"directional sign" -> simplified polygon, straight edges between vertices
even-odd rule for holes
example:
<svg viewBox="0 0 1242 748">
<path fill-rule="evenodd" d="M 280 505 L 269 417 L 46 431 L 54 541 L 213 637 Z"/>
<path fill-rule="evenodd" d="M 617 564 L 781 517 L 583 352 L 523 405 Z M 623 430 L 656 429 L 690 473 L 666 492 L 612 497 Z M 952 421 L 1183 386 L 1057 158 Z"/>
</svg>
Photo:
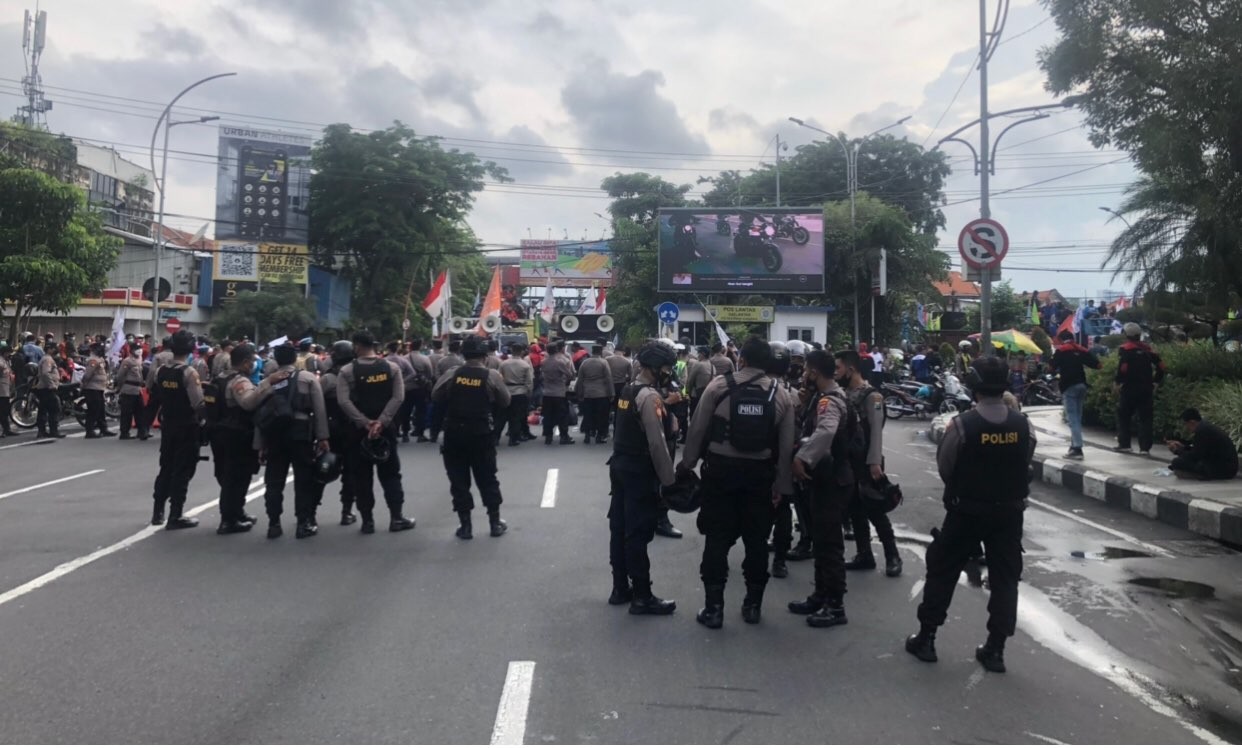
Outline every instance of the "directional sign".
<svg viewBox="0 0 1242 748">
<path fill-rule="evenodd" d="M 670 302 L 665 302 L 660 304 L 657 310 L 657 314 L 661 322 L 668 325 L 676 323 L 679 317 L 679 308 L 677 304 Z"/>
<path fill-rule="evenodd" d="M 403 320 L 402 325 L 402 329 L 408 331 L 411 325 L 410 320 L 407 318 Z"/>
<path fill-rule="evenodd" d="M 998 267 L 1009 250 L 1009 238 L 1003 226 L 996 221 L 989 219 L 976 219 L 965 226 L 959 236 L 958 244 L 960 253 L 965 263 L 974 268 L 985 268 Z"/>
<path fill-rule="evenodd" d="M 181 323 L 179 319 L 175 317 L 169 319 L 165 322 L 165 326 L 168 333 L 173 334 L 177 333 L 181 328 Z"/>
</svg>

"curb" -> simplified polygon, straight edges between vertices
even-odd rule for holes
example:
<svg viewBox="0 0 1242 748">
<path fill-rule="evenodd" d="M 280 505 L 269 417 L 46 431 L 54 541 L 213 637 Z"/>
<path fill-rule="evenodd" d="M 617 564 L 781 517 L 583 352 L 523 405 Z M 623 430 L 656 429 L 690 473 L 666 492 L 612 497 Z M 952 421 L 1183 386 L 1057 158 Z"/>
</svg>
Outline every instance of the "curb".
<svg viewBox="0 0 1242 748">
<path fill-rule="evenodd" d="M 1090 469 L 1085 465 L 1037 454 L 1031 459 L 1035 475 L 1047 484 L 1059 486 L 1114 507 L 1134 512 L 1169 525 L 1227 543 L 1242 545 L 1242 510 L 1207 499 L 1201 499 L 1181 491 L 1143 484 L 1139 481 Z M 939 445 L 949 418 L 936 417 L 927 433 L 930 440 Z"/>
</svg>

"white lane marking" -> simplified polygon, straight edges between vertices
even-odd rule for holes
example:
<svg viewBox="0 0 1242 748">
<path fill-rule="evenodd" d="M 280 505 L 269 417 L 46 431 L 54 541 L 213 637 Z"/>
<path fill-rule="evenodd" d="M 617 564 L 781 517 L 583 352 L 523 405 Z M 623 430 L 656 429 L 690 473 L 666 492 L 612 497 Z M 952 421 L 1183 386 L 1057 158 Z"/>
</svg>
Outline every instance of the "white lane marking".
<svg viewBox="0 0 1242 748">
<path fill-rule="evenodd" d="M 542 496 L 541 504 L 541 508 L 554 508 L 556 503 L 556 498 L 559 473 L 559 469 L 555 468 L 549 468 L 547 472 L 547 476 Z"/>
<path fill-rule="evenodd" d="M 925 580 L 921 579 L 916 581 L 912 587 L 910 593 L 910 600 L 913 601 L 918 597 L 924 588 Z"/>
<path fill-rule="evenodd" d="M 57 566 L 53 570 L 8 591 L 0 595 L 0 605 L 6 604 L 46 585 L 95 561 L 129 547 L 161 530 L 159 526 L 148 525 L 138 532 L 114 544 Z M 219 503 L 217 498 L 203 504 L 187 512 L 185 516 L 194 516 Z M 262 489 L 247 494 L 247 500 L 253 499 L 262 493 Z M 262 485 L 262 480 L 251 483 L 249 489 Z"/>
<path fill-rule="evenodd" d="M 490 741 L 490 745 L 522 745 L 524 740 L 535 665 L 534 661 L 510 661 L 508 667 L 506 677 L 496 715 Z"/>
<path fill-rule="evenodd" d="M 983 670 L 975 670 L 970 676 L 965 687 L 965 691 L 972 691 L 983 679 Z"/>
<path fill-rule="evenodd" d="M 25 442 L 0 447 L 0 451 L 25 447 L 31 446 L 32 445 L 45 444 L 55 441 L 54 439 L 46 438 L 44 439 L 37 439 Z"/>
<path fill-rule="evenodd" d="M 1062 745 L 1066 745 L 1066 743 L 1050 737 L 1028 731 L 1023 732 L 1028 736 L 1045 742 L 1049 744 Z"/>
<path fill-rule="evenodd" d="M 97 474 L 104 472 L 104 469 L 93 470 L 65 477 L 1 494 L 0 499 L 2 499 L 36 490 L 42 488 Z"/>
<path fill-rule="evenodd" d="M 1124 541 L 1141 547 L 1161 557 L 1172 558 L 1173 554 L 1158 546 L 1140 540 L 1126 533 L 1114 529 L 1093 521 L 1063 510 L 1041 501 L 1032 498 L 1028 498 L 1029 503 L 1047 511 L 1057 514 L 1094 529 L 1107 533 Z"/>
</svg>

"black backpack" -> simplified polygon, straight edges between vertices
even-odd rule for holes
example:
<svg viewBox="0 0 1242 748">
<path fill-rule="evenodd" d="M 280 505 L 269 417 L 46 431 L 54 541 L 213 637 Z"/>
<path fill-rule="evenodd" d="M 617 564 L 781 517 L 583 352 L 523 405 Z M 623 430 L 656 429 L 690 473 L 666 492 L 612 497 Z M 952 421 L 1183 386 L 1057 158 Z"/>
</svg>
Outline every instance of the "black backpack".
<svg viewBox="0 0 1242 748">
<path fill-rule="evenodd" d="M 228 374 L 214 378 L 203 385 L 204 407 L 204 416 L 205 426 L 209 429 L 215 428 L 223 419 L 226 413 L 226 392 L 234 377 L 240 376 L 240 372 L 230 371 Z"/>
<path fill-rule="evenodd" d="M 846 411 L 846 417 L 844 422 L 838 425 L 838 429 L 834 438 L 833 449 L 834 458 L 838 459 L 843 456 L 850 466 L 854 468 L 865 463 L 869 444 L 868 437 L 857 409 L 843 390 L 835 390 L 827 396 L 841 401 Z"/>
<path fill-rule="evenodd" d="M 730 401 L 728 419 L 715 418 L 716 428 L 713 440 L 728 443 L 740 452 L 759 452 L 773 448 L 776 418 L 776 384 L 774 380 L 767 389 L 753 381 L 742 383 L 736 382 L 732 373 L 726 373 L 725 378 L 728 389 L 726 396 Z"/>
<path fill-rule="evenodd" d="M 865 466 L 871 439 L 871 428 L 869 420 L 864 413 L 860 412 L 860 407 L 865 406 L 868 398 L 873 394 L 880 393 L 873 386 L 865 387 L 859 400 L 860 406 L 855 406 L 850 398 L 846 397 L 851 418 L 856 422 L 858 427 L 856 436 L 852 436 L 847 443 L 847 451 L 851 464 L 856 467 Z M 881 401 L 881 411 L 884 417 L 881 428 L 887 419 L 887 413 Z"/>
<path fill-rule="evenodd" d="M 285 381 L 284 392 L 276 391 L 269 395 L 259 406 L 255 415 L 255 426 L 266 436 L 283 435 L 292 427 L 294 419 L 294 405 L 293 401 L 298 380 L 295 375 Z"/>
</svg>

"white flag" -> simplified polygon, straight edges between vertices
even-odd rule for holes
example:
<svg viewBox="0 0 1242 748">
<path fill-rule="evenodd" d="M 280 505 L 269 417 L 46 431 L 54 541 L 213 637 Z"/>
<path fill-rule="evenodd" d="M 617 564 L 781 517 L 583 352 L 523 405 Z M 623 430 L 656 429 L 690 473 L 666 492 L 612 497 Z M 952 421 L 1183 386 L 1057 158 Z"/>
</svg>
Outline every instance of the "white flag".
<svg viewBox="0 0 1242 748">
<path fill-rule="evenodd" d="M 718 340 L 721 345 L 727 345 L 731 340 L 717 320 L 713 319 Z"/>
<path fill-rule="evenodd" d="M 596 307 L 597 293 L 595 284 L 592 284 L 590 291 L 584 295 L 583 300 L 577 311 L 577 314 L 593 314 L 597 313 Z"/>
<path fill-rule="evenodd" d="M 112 328 L 112 340 L 110 349 L 108 353 L 108 359 L 114 367 L 118 365 L 120 361 L 120 353 L 126 342 L 126 338 L 124 330 L 125 316 L 125 307 L 117 307 L 114 316 L 114 320 Z"/>
<path fill-rule="evenodd" d="M 551 324 L 555 313 L 555 304 L 552 287 L 551 278 L 549 277 L 546 283 L 544 298 L 540 308 L 540 316 L 546 323 Z"/>
</svg>

